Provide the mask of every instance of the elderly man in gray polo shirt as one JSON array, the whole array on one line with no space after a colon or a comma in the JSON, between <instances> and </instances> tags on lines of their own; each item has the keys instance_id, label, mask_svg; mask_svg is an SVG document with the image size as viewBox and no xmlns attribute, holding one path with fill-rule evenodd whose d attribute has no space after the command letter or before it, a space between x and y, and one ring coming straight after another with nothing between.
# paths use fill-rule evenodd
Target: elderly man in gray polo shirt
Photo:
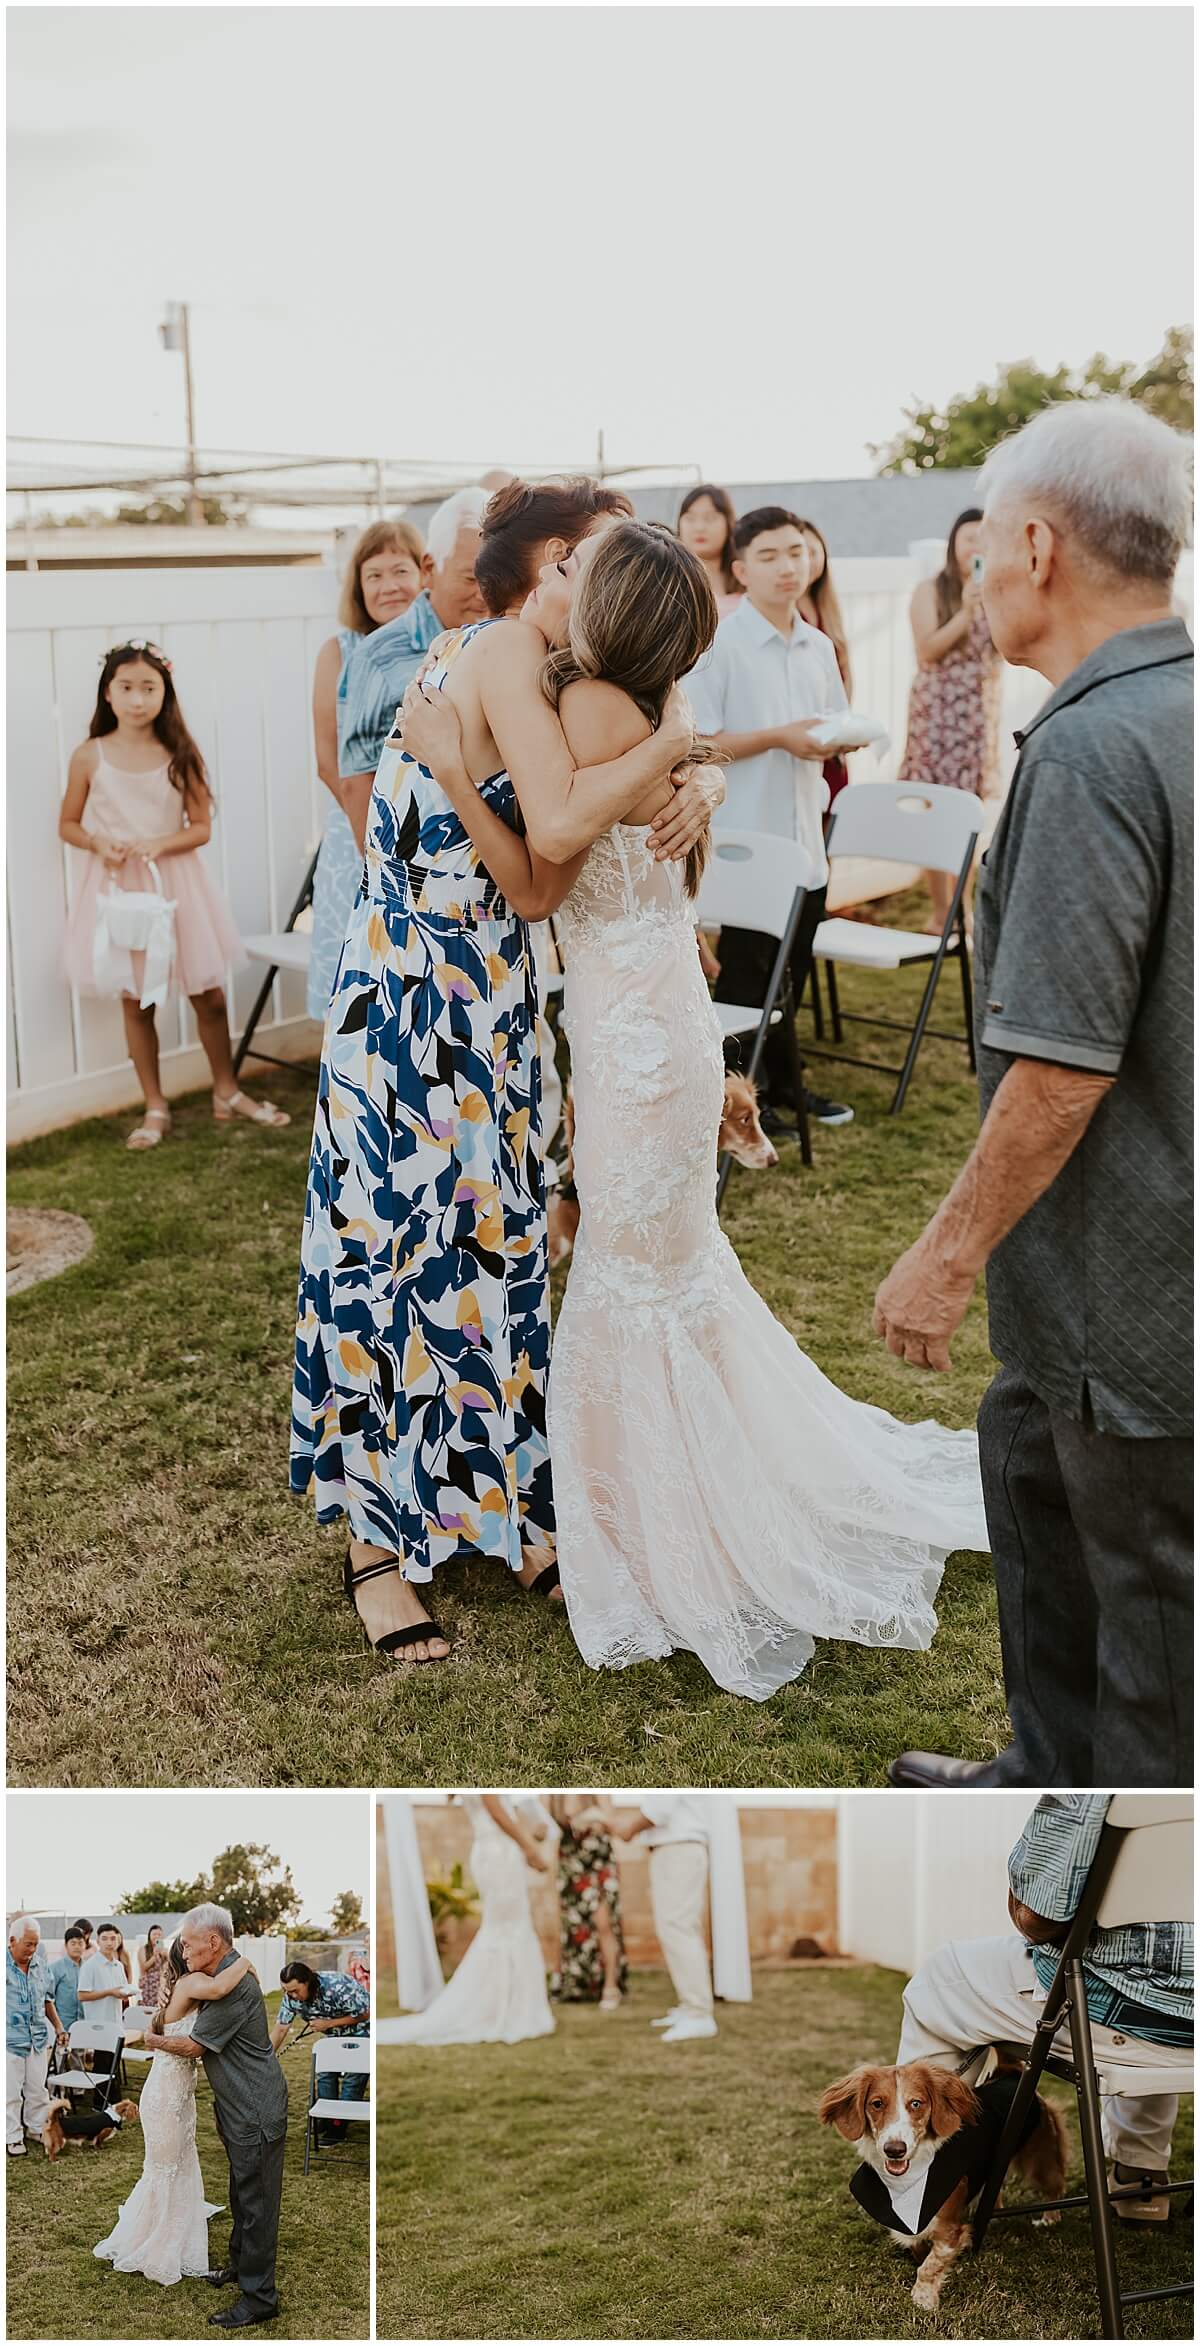
<instances>
[{"instance_id":1,"label":"elderly man in gray polo shirt","mask_svg":"<svg viewBox=\"0 0 1200 2346\"><path fill-rule=\"evenodd\" d=\"M987 1264L991 1346L1001 1366L979 1412L981 1460L997 1588L1012 1743L988 1764L906 1752L890 1772L901 1784L1192 1785L1191 1332L1192 642L1172 606L1173 579L1191 519L1188 449L1179 435L1130 402L1102 400L1056 405L999 448L984 467L983 596L994 640L1008 661L1040 670L1053 691L1022 738L1014 784L981 873L975 923L976 1019L984 1126L971 1158L926 1230L881 1285L875 1327L893 1352L920 1367L943 1368L981 1267Z\"/></svg>"}]
</instances>

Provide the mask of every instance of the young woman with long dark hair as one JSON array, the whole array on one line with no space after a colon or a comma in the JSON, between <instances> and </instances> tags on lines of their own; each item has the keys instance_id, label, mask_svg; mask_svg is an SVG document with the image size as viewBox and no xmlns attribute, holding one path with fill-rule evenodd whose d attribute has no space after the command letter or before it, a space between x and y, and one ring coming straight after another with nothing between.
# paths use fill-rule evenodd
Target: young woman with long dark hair
<instances>
[{"instance_id":1,"label":"young woman with long dark hair","mask_svg":"<svg viewBox=\"0 0 1200 2346\"><path fill-rule=\"evenodd\" d=\"M990 634L977 573L980 509L973 506L960 513L950 531L944 564L936 579L921 581L911 598L910 615L918 665L910 695L907 739L899 776L988 796L998 787L1001 661ZM925 876L933 906L931 932L941 934L955 885L951 874L927 872Z\"/></svg>"},{"instance_id":2,"label":"young woman with long dark hair","mask_svg":"<svg viewBox=\"0 0 1200 2346\"><path fill-rule=\"evenodd\" d=\"M691 488L680 503L676 535L702 565L714 595L718 616L723 616L742 599L743 590L733 571L736 513L729 490L709 482Z\"/></svg>"}]
</instances>

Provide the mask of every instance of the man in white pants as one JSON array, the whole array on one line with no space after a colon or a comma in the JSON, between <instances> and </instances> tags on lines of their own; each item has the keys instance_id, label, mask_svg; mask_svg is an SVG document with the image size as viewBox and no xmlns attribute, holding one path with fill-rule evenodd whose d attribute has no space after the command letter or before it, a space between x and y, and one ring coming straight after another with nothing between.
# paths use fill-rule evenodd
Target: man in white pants
<instances>
[{"instance_id":1,"label":"man in white pants","mask_svg":"<svg viewBox=\"0 0 1200 2346\"><path fill-rule=\"evenodd\" d=\"M639 1810L631 1817L622 1813L606 1821L612 1832L627 1840L642 1836L650 1850L650 1887L655 1928L678 2000L674 2011L652 2025L663 2028L662 2043L673 2043L715 2036L712 1971L703 1927L708 1904L709 1858L707 1823L703 1803L689 1795L639 1795Z\"/></svg>"},{"instance_id":2,"label":"man in white pants","mask_svg":"<svg viewBox=\"0 0 1200 2346\"><path fill-rule=\"evenodd\" d=\"M49 2112L46 2076L52 2035L60 2043L66 2040L52 1997L49 1967L40 1950L40 1927L32 1917L22 1916L9 1924L6 1975L6 2138L8 2156L25 2155L25 2133L39 2137Z\"/></svg>"},{"instance_id":3,"label":"man in white pants","mask_svg":"<svg viewBox=\"0 0 1200 2346\"><path fill-rule=\"evenodd\" d=\"M992 2045L1031 2040L1095 1851L1111 1795L1045 1795L1032 1814L1009 1860L1009 1910L1016 1928L1009 1936L948 1943L924 1963L906 1987L898 2061L951 2060L953 2055L980 2049L978 2061L957 2065L971 2081ZM1126 2068L1169 2070L1192 2041L1193 1951L1190 1923L1093 1930L1084 1955L1088 2008L1098 2065L1110 2075ZM1114 2201L1114 2212L1127 2221L1166 2221L1170 2210L1165 2188L1178 2098L1176 2094L1111 2095L1102 2105L1102 2124L1112 2183L1132 2184L1148 2180L1161 2186L1149 2199ZM1070 2051L1065 2022L1058 2041Z\"/></svg>"}]
</instances>

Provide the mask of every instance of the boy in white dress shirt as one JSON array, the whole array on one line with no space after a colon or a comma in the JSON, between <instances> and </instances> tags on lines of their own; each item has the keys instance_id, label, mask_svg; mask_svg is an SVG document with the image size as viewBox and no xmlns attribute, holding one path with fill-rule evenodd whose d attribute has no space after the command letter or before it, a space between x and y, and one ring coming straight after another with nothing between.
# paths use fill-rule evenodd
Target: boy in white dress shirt
<instances>
[{"instance_id":1,"label":"boy in white dress shirt","mask_svg":"<svg viewBox=\"0 0 1200 2346\"><path fill-rule=\"evenodd\" d=\"M709 1859L707 1821L703 1802L685 1794L639 1794L639 1809L631 1815L621 1812L605 1819L606 1829L626 1841L642 1835L650 1850L650 1887L655 1928L678 2000L674 2011L651 2025L662 2028L662 2043L673 2043L716 2036L711 1963L704 1933L704 1920L708 1905Z\"/></svg>"},{"instance_id":2,"label":"boy in white dress shirt","mask_svg":"<svg viewBox=\"0 0 1200 2346\"><path fill-rule=\"evenodd\" d=\"M792 960L793 988L798 1005L811 968L813 936L824 913L828 872L822 832L829 794L822 769L828 750L812 740L813 723L848 706L834 648L829 639L798 616L796 605L808 582L811 555L801 522L784 507L758 508L740 518L734 534L733 572L745 590L744 599L722 619L709 651L684 681L700 732L718 742L731 759L726 801L714 814L713 827L769 833L797 842L806 857L808 894ZM774 941L756 932L727 927L721 933L716 999L748 1005L762 1005L776 954ZM772 1032L762 1062L769 1108L791 1105L789 1067L782 1035ZM826 1124L849 1123L851 1108L806 1091L808 1117Z\"/></svg>"}]
</instances>

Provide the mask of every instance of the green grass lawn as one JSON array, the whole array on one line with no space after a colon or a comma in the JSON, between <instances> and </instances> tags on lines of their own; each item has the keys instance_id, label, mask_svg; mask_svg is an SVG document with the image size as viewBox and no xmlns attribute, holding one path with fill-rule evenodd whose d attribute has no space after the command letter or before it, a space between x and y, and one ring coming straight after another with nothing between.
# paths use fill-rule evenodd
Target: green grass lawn
<instances>
[{"instance_id":1,"label":"green grass lawn","mask_svg":"<svg viewBox=\"0 0 1200 2346\"><path fill-rule=\"evenodd\" d=\"M122 1145L134 1118L93 1121L25 1146L10 1159L9 1199L83 1214L96 1232L93 1253L75 1269L13 1300L9 1313L9 1772L12 1783L461 1784L539 1782L758 1785L879 1783L892 1753L910 1743L982 1758L1007 1741L990 1566L984 1557L953 1557L943 1583L940 1636L927 1656L823 1645L803 1679L760 1707L717 1691L690 1656L598 1676L580 1662L559 1609L525 1598L496 1566L472 1562L439 1575L435 1606L455 1645L450 1665L407 1675L370 1655L339 1590L343 1538L287 1492L292 1323L315 1074L269 1071L271 1092L295 1117L288 1132L213 1128L205 1096L181 1105L172 1138L153 1154L131 1157ZM873 1290L896 1256L916 1235L968 1151L976 1126L975 1093L961 1048L928 1044L905 1113L889 1119L887 1079L838 1068L835 1085L857 1108L851 1128L815 1131L811 1172L790 1142L772 1174L734 1173L724 1219L751 1279L821 1367L853 1394L907 1417L971 1423L990 1368L981 1295L958 1339L950 1376L922 1379L879 1346L869 1327ZM870 1000L862 978L844 987L848 1003ZM878 997L893 1010L907 977Z\"/></svg>"},{"instance_id":2,"label":"green grass lawn","mask_svg":"<svg viewBox=\"0 0 1200 2346\"><path fill-rule=\"evenodd\" d=\"M141 2130L130 2125L101 2151L70 2150L52 2164L32 2141L24 2161L7 2161L7 2336L21 2338L193 2339L206 2336L208 2316L234 2302L235 2291L211 2289L202 2279L186 2279L169 2288L113 2269L92 2255L94 2244L109 2234L143 2167ZM369 2337L370 2211L365 2127L355 2130L354 2149L319 2155L307 2179L302 2171L311 2046L285 2054L290 2110L278 2262L281 2317L267 2334L281 2339ZM209 2242L215 2264L223 2259L229 2236L228 2167L214 2126L211 2091L199 2069L197 2138L207 2200L224 2210L210 2221ZM127 2063L132 2097L139 2098L149 2070L144 2062Z\"/></svg>"},{"instance_id":3,"label":"green grass lawn","mask_svg":"<svg viewBox=\"0 0 1200 2346\"><path fill-rule=\"evenodd\" d=\"M894 2058L902 1981L896 1973L856 1968L756 1974L753 2005L722 2008L718 2040L670 2048L659 2045L646 2024L671 2001L664 1976L636 1973L626 2011L609 2019L592 2007L561 2007L556 2036L515 2047L380 2049L377 2090L377 2324L380 2337L638 2338L1084 2338L1099 2332L1087 2217L1070 2214L1052 2231L1008 2222L995 2228L980 2258L962 2262L948 2280L936 2323L910 2303L914 2268L849 2197L854 2151L813 2116L820 2089L862 2058ZM1119 2226L1118 2251L1124 2287L1155 2287L1187 2276L1191 2229L1181 2212L1161 2231ZM1186 2338L1193 2333L1188 2300L1130 2309L1128 2336ZM1177 2128L1174 2167L1185 2174L1191 2150L1191 2103ZM1080 2187L1077 2128L1071 2116L1073 2189Z\"/></svg>"}]
</instances>

